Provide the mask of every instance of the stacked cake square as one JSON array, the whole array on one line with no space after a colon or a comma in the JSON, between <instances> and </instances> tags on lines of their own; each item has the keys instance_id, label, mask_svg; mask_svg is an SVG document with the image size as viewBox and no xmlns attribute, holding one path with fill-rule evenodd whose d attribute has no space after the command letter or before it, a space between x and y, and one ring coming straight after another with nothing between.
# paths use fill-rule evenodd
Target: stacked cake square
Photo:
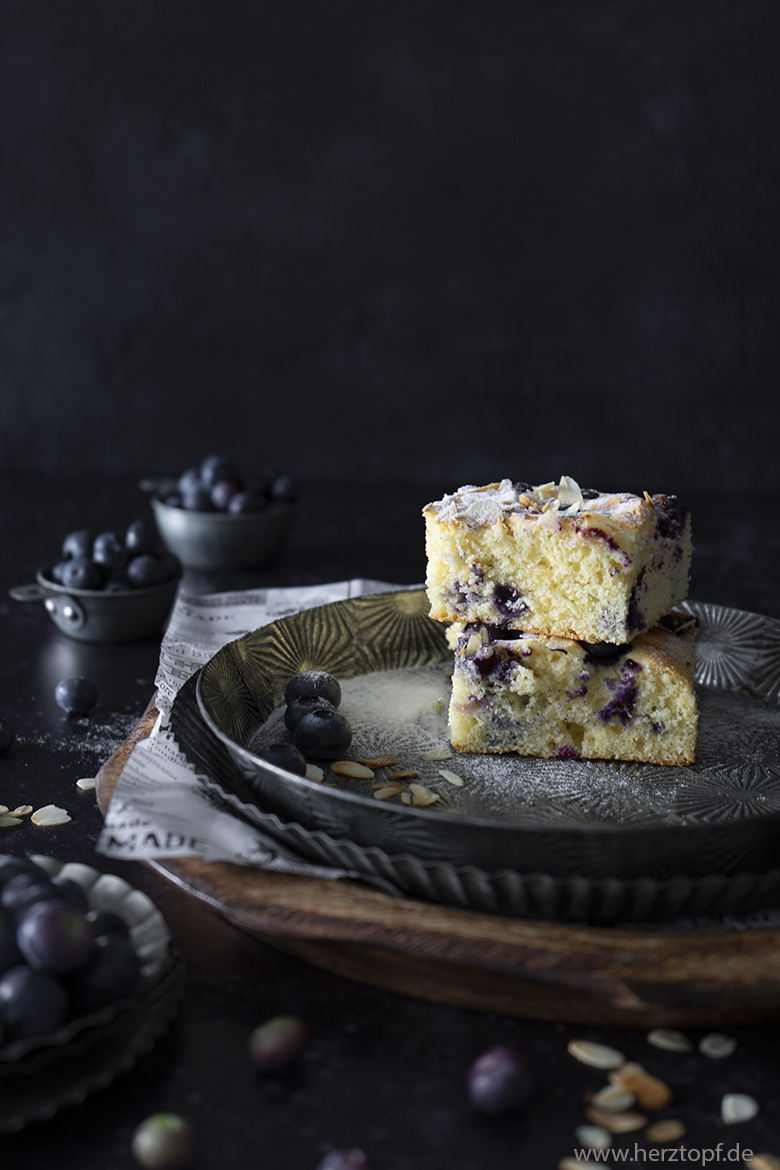
<instances>
[{"instance_id":1,"label":"stacked cake square","mask_svg":"<svg viewBox=\"0 0 780 1170\"><path fill-rule=\"evenodd\" d=\"M535 486L506 480L481 487L466 486L425 507L427 570L426 585L432 618L449 624L454 663L448 726L453 746L463 752L507 752L546 757L629 760L666 764L690 764L695 757L698 717L694 686L694 621L674 608L687 597L692 548L690 514L675 496L584 491L566 475L558 481Z\"/></svg>"}]
</instances>

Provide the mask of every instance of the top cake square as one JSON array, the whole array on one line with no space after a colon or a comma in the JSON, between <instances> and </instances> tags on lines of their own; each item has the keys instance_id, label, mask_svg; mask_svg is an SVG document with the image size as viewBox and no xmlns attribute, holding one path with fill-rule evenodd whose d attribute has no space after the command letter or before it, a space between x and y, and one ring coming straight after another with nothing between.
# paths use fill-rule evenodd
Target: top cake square
<instances>
[{"instance_id":1,"label":"top cake square","mask_svg":"<svg viewBox=\"0 0 780 1170\"><path fill-rule=\"evenodd\" d=\"M604 492L581 488L566 475L559 481L536 486L506 480L481 487L465 486L422 509L426 524L427 586L431 617L441 621L471 622L594 643L624 643L650 628L687 596L692 548L690 514L675 496Z\"/></svg>"}]
</instances>

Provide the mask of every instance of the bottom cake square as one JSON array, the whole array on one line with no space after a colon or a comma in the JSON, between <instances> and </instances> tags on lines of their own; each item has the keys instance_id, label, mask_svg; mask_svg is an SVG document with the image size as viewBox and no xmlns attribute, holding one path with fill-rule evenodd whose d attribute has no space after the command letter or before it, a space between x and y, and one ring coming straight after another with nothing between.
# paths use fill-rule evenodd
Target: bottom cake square
<instances>
[{"instance_id":1,"label":"bottom cake square","mask_svg":"<svg viewBox=\"0 0 780 1170\"><path fill-rule=\"evenodd\" d=\"M502 753L580 759L607 759L677 765L691 764L695 757L699 713L694 688L695 646L694 619L675 611L655 627L626 645L591 644L473 624L453 628L455 655L448 725L453 746L461 752Z\"/></svg>"}]
</instances>

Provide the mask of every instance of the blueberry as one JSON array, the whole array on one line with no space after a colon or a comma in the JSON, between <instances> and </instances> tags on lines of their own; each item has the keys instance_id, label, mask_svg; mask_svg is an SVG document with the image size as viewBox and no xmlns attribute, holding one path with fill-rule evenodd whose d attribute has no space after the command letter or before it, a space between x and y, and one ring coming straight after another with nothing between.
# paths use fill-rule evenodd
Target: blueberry
<instances>
[{"instance_id":1,"label":"blueberry","mask_svg":"<svg viewBox=\"0 0 780 1170\"><path fill-rule=\"evenodd\" d=\"M147 1170L182 1170L190 1164L194 1155L194 1139L190 1123L181 1116L170 1113L158 1113L144 1120L134 1131L131 1142L131 1149L136 1162Z\"/></svg>"},{"instance_id":2,"label":"blueberry","mask_svg":"<svg viewBox=\"0 0 780 1170\"><path fill-rule=\"evenodd\" d=\"M43 901L31 907L19 918L16 939L19 950L30 967L58 976L79 970L89 960L95 949L96 943L92 927L86 920L84 913L65 903Z\"/></svg>"},{"instance_id":3,"label":"blueberry","mask_svg":"<svg viewBox=\"0 0 780 1170\"><path fill-rule=\"evenodd\" d=\"M297 1062L308 1045L310 1038L310 1030L304 1020L294 1016L276 1016L254 1029L249 1038L249 1053L252 1063L263 1072L276 1073L289 1071Z\"/></svg>"},{"instance_id":4,"label":"blueberry","mask_svg":"<svg viewBox=\"0 0 780 1170\"><path fill-rule=\"evenodd\" d=\"M261 748L258 752L259 757L278 767L298 775L304 775L306 771L306 761L302 753L294 745L283 743L273 743Z\"/></svg>"},{"instance_id":5,"label":"blueberry","mask_svg":"<svg viewBox=\"0 0 780 1170\"><path fill-rule=\"evenodd\" d=\"M229 501L227 510L231 513L257 512L266 510L269 505L267 493L252 489L237 492Z\"/></svg>"},{"instance_id":6,"label":"blueberry","mask_svg":"<svg viewBox=\"0 0 780 1170\"><path fill-rule=\"evenodd\" d=\"M13 725L6 716L0 714L0 756L4 755L9 749L15 740L15 730Z\"/></svg>"},{"instance_id":7,"label":"blueberry","mask_svg":"<svg viewBox=\"0 0 780 1170\"><path fill-rule=\"evenodd\" d=\"M271 482L269 492L271 499L275 501L294 502L297 498L298 494L297 487L292 477L286 474L282 474L274 477Z\"/></svg>"},{"instance_id":8,"label":"blueberry","mask_svg":"<svg viewBox=\"0 0 780 1170\"><path fill-rule=\"evenodd\" d=\"M178 492L171 492L162 497L162 502L168 506L172 507L181 508L184 506L182 493Z\"/></svg>"},{"instance_id":9,"label":"blueberry","mask_svg":"<svg viewBox=\"0 0 780 1170\"><path fill-rule=\"evenodd\" d=\"M62 555L64 559L78 558L83 559L89 559L91 555L93 540L92 534L86 528L69 533L65 538L62 547Z\"/></svg>"},{"instance_id":10,"label":"blueberry","mask_svg":"<svg viewBox=\"0 0 780 1170\"><path fill-rule=\"evenodd\" d=\"M363 1150L356 1148L350 1149L336 1149L331 1151L318 1163L317 1170L370 1170L368 1158Z\"/></svg>"},{"instance_id":11,"label":"blueberry","mask_svg":"<svg viewBox=\"0 0 780 1170\"><path fill-rule=\"evenodd\" d=\"M144 519L139 519L132 522L128 527L125 533L124 543L127 550L131 556L144 555L151 555L155 553L157 546L157 537L151 526Z\"/></svg>"},{"instance_id":12,"label":"blueberry","mask_svg":"<svg viewBox=\"0 0 780 1170\"><path fill-rule=\"evenodd\" d=\"M211 500L210 489L202 484L200 484L187 491L182 493L182 506L185 510L192 511L214 511L214 507Z\"/></svg>"},{"instance_id":13,"label":"blueberry","mask_svg":"<svg viewBox=\"0 0 780 1170\"><path fill-rule=\"evenodd\" d=\"M64 574L67 563L66 559L58 562L50 569L49 574L50 578L57 584L63 584L64 578Z\"/></svg>"},{"instance_id":14,"label":"blueberry","mask_svg":"<svg viewBox=\"0 0 780 1170\"><path fill-rule=\"evenodd\" d=\"M525 1055L509 1047L497 1046L482 1053L471 1066L467 1075L467 1095L473 1107L482 1113L498 1116L514 1112L526 1105L532 1096L535 1085L535 1078L531 1063Z\"/></svg>"},{"instance_id":15,"label":"blueberry","mask_svg":"<svg viewBox=\"0 0 780 1170\"><path fill-rule=\"evenodd\" d=\"M74 1006L83 1012L91 1012L131 995L139 983L141 975L141 966L139 958L131 942L118 934L102 935L94 940L94 949L88 963L73 973L68 980L68 987Z\"/></svg>"},{"instance_id":16,"label":"blueberry","mask_svg":"<svg viewBox=\"0 0 780 1170\"><path fill-rule=\"evenodd\" d=\"M339 707L341 700L341 688L339 682L334 676L323 670L309 670L298 674L289 680L285 689L285 702L290 704L295 700L307 694L324 698L334 707Z\"/></svg>"},{"instance_id":17,"label":"blueberry","mask_svg":"<svg viewBox=\"0 0 780 1170\"><path fill-rule=\"evenodd\" d=\"M68 1012L68 995L61 981L54 976L22 964L8 969L0 977L0 1017L4 1021L6 1038L12 1040L26 1039L52 1032L65 1022Z\"/></svg>"},{"instance_id":18,"label":"blueberry","mask_svg":"<svg viewBox=\"0 0 780 1170\"><path fill-rule=\"evenodd\" d=\"M303 716L293 734L294 745L308 758L323 759L337 759L345 752L352 740L352 729L345 717L337 710L324 708L314 710Z\"/></svg>"},{"instance_id":19,"label":"blueberry","mask_svg":"<svg viewBox=\"0 0 780 1170\"><path fill-rule=\"evenodd\" d=\"M211 502L218 511L223 511L227 510L232 499L241 490L238 481L232 479L224 478L216 481L213 485L210 491Z\"/></svg>"},{"instance_id":20,"label":"blueberry","mask_svg":"<svg viewBox=\"0 0 780 1170\"><path fill-rule=\"evenodd\" d=\"M55 699L58 705L69 715L79 717L88 714L94 707L98 700L98 692L96 686L91 680L81 677L71 677L60 680L55 689Z\"/></svg>"},{"instance_id":21,"label":"blueberry","mask_svg":"<svg viewBox=\"0 0 780 1170\"><path fill-rule=\"evenodd\" d=\"M86 920L91 926L96 938L111 935L119 935L125 938L130 939L130 928L126 920L120 914L104 909L90 909L86 915Z\"/></svg>"},{"instance_id":22,"label":"blueberry","mask_svg":"<svg viewBox=\"0 0 780 1170\"><path fill-rule=\"evenodd\" d=\"M285 725L289 731L293 731L304 715L314 710L326 708L332 710L334 709L333 704L323 697L315 695L303 695L293 700L286 708L284 717Z\"/></svg>"},{"instance_id":23,"label":"blueberry","mask_svg":"<svg viewBox=\"0 0 780 1170\"><path fill-rule=\"evenodd\" d=\"M209 491L217 481L225 479L236 480L240 478L237 466L227 455L212 454L205 457L200 465L200 480Z\"/></svg>"},{"instance_id":24,"label":"blueberry","mask_svg":"<svg viewBox=\"0 0 780 1170\"><path fill-rule=\"evenodd\" d=\"M156 586L163 583L167 579L165 566L159 558L146 554L142 554L131 559L127 567L127 578L133 588L146 588Z\"/></svg>"},{"instance_id":25,"label":"blueberry","mask_svg":"<svg viewBox=\"0 0 780 1170\"><path fill-rule=\"evenodd\" d=\"M31 859L10 854L0 854L0 890L14 877L21 873L36 875L39 879L44 880L48 879L48 875L44 869Z\"/></svg>"},{"instance_id":26,"label":"blueberry","mask_svg":"<svg viewBox=\"0 0 780 1170\"><path fill-rule=\"evenodd\" d=\"M74 557L66 562L62 574L62 585L68 589L99 590L103 584L105 573L102 567L90 558L82 557Z\"/></svg>"},{"instance_id":27,"label":"blueberry","mask_svg":"<svg viewBox=\"0 0 780 1170\"><path fill-rule=\"evenodd\" d=\"M92 553L93 561L103 567L107 574L121 571L125 566L128 560L128 552L122 539L115 532L103 532L96 537L93 544Z\"/></svg>"},{"instance_id":28,"label":"blueberry","mask_svg":"<svg viewBox=\"0 0 780 1170\"><path fill-rule=\"evenodd\" d=\"M180 475L177 486L180 494L184 495L202 486L200 471L197 467L192 467L187 469Z\"/></svg>"}]
</instances>

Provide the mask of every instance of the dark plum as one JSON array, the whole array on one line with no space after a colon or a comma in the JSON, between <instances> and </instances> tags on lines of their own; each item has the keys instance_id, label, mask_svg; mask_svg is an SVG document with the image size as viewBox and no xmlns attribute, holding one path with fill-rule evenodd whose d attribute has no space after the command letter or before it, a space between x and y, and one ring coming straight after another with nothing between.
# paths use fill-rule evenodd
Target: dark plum
<instances>
[{"instance_id":1,"label":"dark plum","mask_svg":"<svg viewBox=\"0 0 780 1170\"><path fill-rule=\"evenodd\" d=\"M304 775L306 771L306 761L303 754L295 746L285 743L272 743L260 749L257 754L261 758L278 767L298 775Z\"/></svg>"},{"instance_id":2,"label":"dark plum","mask_svg":"<svg viewBox=\"0 0 780 1170\"><path fill-rule=\"evenodd\" d=\"M65 588L72 589L99 590L103 585L105 578L105 572L102 567L90 558L82 557L76 557L66 562L62 572L62 584Z\"/></svg>"},{"instance_id":3,"label":"dark plum","mask_svg":"<svg viewBox=\"0 0 780 1170\"><path fill-rule=\"evenodd\" d=\"M0 715L0 756L4 755L12 745L15 740L16 735L14 726L8 718L4 715Z\"/></svg>"},{"instance_id":4,"label":"dark plum","mask_svg":"<svg viewBox=\"0 0 780 1170\"><path fill-rule=\"evenodd\" d=\"M64 1023L68 1014L68 995L60 980L49 974L34 969L26 965L19 965L8 969L0 977L0 1017L4 1023L6 1040L17 1040L31 1038L54 1031Z\"/></svg>"},{"instance_id":5,"label":"dark plum","mask_svg":"<svg viewBox=\"0 0 780 1170\"><path fill-rule=\"evenodd\" d=\"M64 559L80 558L89 559L92 551L93 537L90 531L86 529L81 529L69 533L64 539L62 546L62 555Z\"/></svg>"},{"instance_id":6,"label":"dark plum","mask_svg":"<svg viewBox=\"0 0 780 1170\"><path fill-rule=\"evenodd\" d=\"M184 1117L171 1113L158 1113L147 1118L135 1129L131 1141L131 1150L136 1162L146 1170L181 1170L190 1165L194 1156L194 1137L190 1123Z\"/></svg>"},{"instance_id":7,"label":"dark plum","mask_svg":"<svg viewBox=\"0 0 780 1170\"><path fill-rule=\"evenodd\" d=\"M16 942L16 923L15 916L7 909L0 907L0 973L23 962L22 956Z\"/></svg>"},{"instance_id":8,"label":"dark plum","mask_svg":"<svg viewBox=\"0 0 780 1170\"><path fill-rule=\"evenodd\" d=\"M64 900L46 874L42 870L40 873L32 872L18 873L7 881L0 892L0 904L18 918L31 906L44 900Z\"/></svg>"},{"instance_id":9,"label":"dark plum","mask_svg":"<svg viewBox=\"0 0 780 1170\"><path fill-rule=\"evenodd\" d=\"M157 557L145 554L132 557L127 567L126 574L132 588L147 588L162 584L167 578L166 570L162 560Z\"/></svg>"},{"instance_id":10,"label":"dark plum","mask_svg":"<svg viewBox=\"0 0 780 1170\"><path fill-rule=\"evenodd\" d=\"M285 700L288 704L305 695L311 695L324 698L336 709L341 703L341 688L337 679L327 671L321 670L309 670L298 673L288 681L285 690Z\"/></svg>"},{"instance_id":11,"label":"dark plum","mask_svg":"<svg viewBox=\"0 0 780 1170\"><path fill-rule=\"evenodd\" d=\"M358 1148L346 1148L331 1150L318 1164L316 1170L370 1170L370 1165L367 1156L364 1151Z\"/></svg>"},{"instance_id":12,"label":"dark plum","mask_svg":"<svg viewBox=\"0 0 780 1170\"><path fill-rule=\"evenodd\" d=\"M89 911L89 902L87 894L83 886L72 878L64 877L59 874L49 879L57 894L72 907L86 915Z\"/></svg>"},{"instance_id":13,"label":"dark plum","mask_svg":"<svg viewBox=\"0 0 780 1170\"><path fill-rule=\"evenodd\" d=\"M85 914L67 903L43 901L30 907L21 917L17 916L18 925L16 940L21 954L30 967L54 975L64 975L82 968L95 951L96 943L92 926L86 919Z\"/></svg>"},{"instance_id":14,"label":"dark plum","mask_svg":"<svg viewBox=\"0 0 780 1170\"><path fill-rule=\"evenodd\" d=\"M81 677L70 677L60 681L55 688L55 699L58 705L70 716L80 717L89 713L94 707L98 700L98 692L96 686L91 680Z\"/></svg>"},{"instance_id":15,"label":"dark plum","mask_svg":"<svg viewBox=\"0 0 780 1170\"><path fill-rule=\"evenodd\" d=\"M326 760L339 758L345 752L352 740L352 732L349 722L340 712L334 709L317 709L303 716L293 733L293 742L305 757Z\"/></svg>"},{"instance_id":16,"label":"dark plum","mask_svg":"<svg viewBox=\"0 0 780 1170\"><path fill-rule=\"evenodd\" d=\"M323 697L316 695L302 695L298 698L293 700L286 708L284 717L285 725L289 731L293 731L304 715L318 709L334 709L333 704Z\"/></svg>"},{"instance_id":17,"label":"dark plum","mask_svg":"<svg viewBox=\"0 0 780 1170\"><path fill-rule=\"evenodd\" d=\"M68 980L68 987L74 1006L80 1011L93 1011L132 994L139 982L141 975L140 960L130 941L118 934L99 936L95 941L93 954L88 963L72 974Z\"/></svg>"},{"instance_id":18,"label":"dark plum","mask_svg":"<svg viewBox=\"0 0 780 1170\"><path fill-rule=\"evenodd\" d=\"M496 1046L480 1054L469 1069L467 1076L467 1094L472 1106L480 1112L494 1116L500 1116L515 1112L527 1104L535 1089L535 1077L533 1067L528 1057L513 1048L502 1046Z\"/></svg>"},{"instance_id":19,"label":"dark plum","mask_svg":"<svg viewBox=\"0 0 780 1170\"><path fill-rule=\"evenodd\" d=\"M305 1021L296 1016L280 1015L270 1019L253 1030L249 1039L249 1053L252 1063L260 1070L267 1073L279 1073L289 1071L299 1060L310 1041L310 1030Z\"/></svg>"},{"instance_id":20,"label":"dark plum","mask_svg":"<svg viewBox=\"0 0 780 1170\"><path fill-rule=\"evenodd\" d=\"M86 914L86 920L91 926L96 938L111 935L119 935L125 938L130 939L130 927L126 920L116 912L104 909L91 909Z\"/></svg>"},{"instance_id":21,"label":"dark plum","mask_svg":"<svg viewBox=\"0 0 780 1170\"><path fill-rule=\"evenodd\" d=\"M109 574L117 573L124 568L128 560L128 551L123 540L114 532L103 532L96 537L92 549L92 560L103 568Z\"/></svg>"}]
</instances>

